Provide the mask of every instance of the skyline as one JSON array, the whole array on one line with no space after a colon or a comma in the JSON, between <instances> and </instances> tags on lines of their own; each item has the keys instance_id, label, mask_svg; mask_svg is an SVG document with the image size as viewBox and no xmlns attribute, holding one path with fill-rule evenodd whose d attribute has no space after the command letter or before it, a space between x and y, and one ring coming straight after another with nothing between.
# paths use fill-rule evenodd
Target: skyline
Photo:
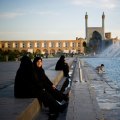
<instances>
[{"instance_id":1,"label":"skyline","mask_svg":"<svg viewBox=\"0 0 120 120\"><path fill-rule=\"evenodd\" d=\"M101 27L102 25L102 15L104 11L105 17L105 33L107 32L111 32L113 38L117 37L120 38L120 25L119 23L120 19L120 15L119 10L120 12L119 0L100 0L102 1L96 0L0 0L0 40L75 40L77 36L78 37L81 38L85 38L85 15L87 11L88 17L88 27Z\"/></svg>"}]
</instances>

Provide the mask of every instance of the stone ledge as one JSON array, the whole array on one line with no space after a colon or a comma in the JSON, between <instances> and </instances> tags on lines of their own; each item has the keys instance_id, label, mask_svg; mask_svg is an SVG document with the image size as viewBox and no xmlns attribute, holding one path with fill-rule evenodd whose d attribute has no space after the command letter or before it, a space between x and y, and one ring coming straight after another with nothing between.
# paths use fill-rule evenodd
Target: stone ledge
<instances>
[{"instance_id":1,"label":"stone ledge","mask_svg":"<svg viewBox=\"0 0 120 120\"><path fill-rule=\"evenodd\" d=\"M0 106L1 110L0 108L0 119L3 120L3 119L6 120L33 120L34 117L40 112L42 108L42 104L39 104L39 100L38 102L37 98L21 99L14 98L14 86L12 83L12 85L0 91L0 104L1 102ZM58 71L47 69L49 70L45 70L45 72L48 77L53 83L53 84L57 85L59 82L63 77L63 73L62 71ZM73 61L72 59L70 62L69 60L69 65L70 67Z\"/></svg>"},{"instance_id":2,"label":"stone ledge","mask_svg":"<svg viewBox=\"0 0 120 120\"><path fill-rule=\"evenodd\" d=\"M23 110L21 114L20 112L20 115L18 115L16 120L31 120L36 116L38 112L40 112L42 108L42 103L41 105L37 99L36 97L34 100L33 98L33 100L27 107L24 111ZM63 76L63 72L62 71L58 71L46 70L46 73L49 79L56 85L57 85L62 78Z\"/></svg>"}]
</instances>

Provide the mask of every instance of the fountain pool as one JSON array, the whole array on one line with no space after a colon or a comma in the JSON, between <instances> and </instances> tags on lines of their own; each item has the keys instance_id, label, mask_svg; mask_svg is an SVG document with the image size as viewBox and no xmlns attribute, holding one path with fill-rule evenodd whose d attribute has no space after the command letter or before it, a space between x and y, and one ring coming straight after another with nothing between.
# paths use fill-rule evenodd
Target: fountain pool
<instances>
[{"instance_id":1,"label":"fountain pool","mask_svg":"<svg viewBox=\"0 0 120 120\"><path fill-rule=\"evenodd\" d=\"M103 64L105 65L105 73L108 78L109 76L109 79L113 82L114 86L116 86L117 89L120 89L120 57L115 57L117 58L86 58L88 59L84 58L84 62L85 61L95 68L97 66Z\"/></svg>"},{"instance_id":2,"label":"fountain pool","mask_svg":"<svg viewBox=\"0 0 120 120\"><path fill-rule=\"evenodd\" d=\"M111 58L84 58L80 60L84 63L81 65L85 65L85 67L88 72L88 74L90 82L91 88L94 88L96 94L96 98L99 106L103 114L103 118L106 120L120 120L120 58L118 57L115 57ZM101 65L99 64L104 64L105 66L105 75L104 73L100 74L96 74L96 71L93 69L97 67L95 66ZM88 66L90 67L87 67Z\"/></svg>"}]
</instances>

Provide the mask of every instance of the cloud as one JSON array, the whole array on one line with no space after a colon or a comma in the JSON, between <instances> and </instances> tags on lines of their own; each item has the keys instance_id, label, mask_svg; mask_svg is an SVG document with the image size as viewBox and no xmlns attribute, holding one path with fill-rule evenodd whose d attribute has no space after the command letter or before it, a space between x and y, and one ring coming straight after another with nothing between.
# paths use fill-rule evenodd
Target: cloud
<instances>
[{"instance_id":1,"label":"cloud","mask_svg":"<svg viewBox=\"0 0 120 120\"><path fill-rule=\"evenodd\" d=\"M71 0L72 2L72 4L77 5L83 5L81 6L91 4L94 0Z\"/></svg>"},{"instance_id":2,"label":"cloud","mask_svg":"<svg viewBox=\"0 0 120 120\"><path fill-rule=\"evenodd\" d=\"M8 13L0 13L0 18L11 18L9 19L15 18L15 17L24 15L24 13L11 12L6 12Z\"/></svg>"},{"instance_id":3,"label":"cloud","mask_svg":"<svg viewBox=\"0 0 120 120\"><path fill-rule=\"evenodd\" d=\"M71 2L74 6L75 5L86 7L93 7L93 5L96 9L96 7L99 8L109 9L113 9L117 7L118 7L119 0L71 0Z\"/></svg>"},{"instance_id":4,"label":"cloud","mask_svg":"<svg viewBox=\"0 0 120 120\"><path fill-rule=\"evenodd\" d=\"M113 9L117 7L117 0L102 0L101 3L101 7L108 9Z\"/></svg>"}]
</instances>

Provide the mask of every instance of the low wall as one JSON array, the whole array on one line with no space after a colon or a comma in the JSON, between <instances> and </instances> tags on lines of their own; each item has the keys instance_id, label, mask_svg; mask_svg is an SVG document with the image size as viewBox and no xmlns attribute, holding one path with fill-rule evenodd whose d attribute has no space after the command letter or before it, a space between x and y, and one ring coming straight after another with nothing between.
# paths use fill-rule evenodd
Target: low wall
<instances>
[{"instance_id":1,"label":"low wall","mask_svg":"<svg viewBox=\"0 0 120 120\"><path fill-rule=\"evenodd\" d=\"M40 104L38 100L36 99L38 98L20 99L14 98L14 84L13 84L8 87L3 89L2 91L1 89L0 96L0 120L33 120L34 117L40 112L42 108L42 104ZM45 72L48 77L53 83L53 84L57 85L59 82L63 77L63 71L55 71L54 69L54 65L51 69L45 70ZM68 63L70 67L74 59L72 60L68 60Z\"/></svg>"}]
</instances>

